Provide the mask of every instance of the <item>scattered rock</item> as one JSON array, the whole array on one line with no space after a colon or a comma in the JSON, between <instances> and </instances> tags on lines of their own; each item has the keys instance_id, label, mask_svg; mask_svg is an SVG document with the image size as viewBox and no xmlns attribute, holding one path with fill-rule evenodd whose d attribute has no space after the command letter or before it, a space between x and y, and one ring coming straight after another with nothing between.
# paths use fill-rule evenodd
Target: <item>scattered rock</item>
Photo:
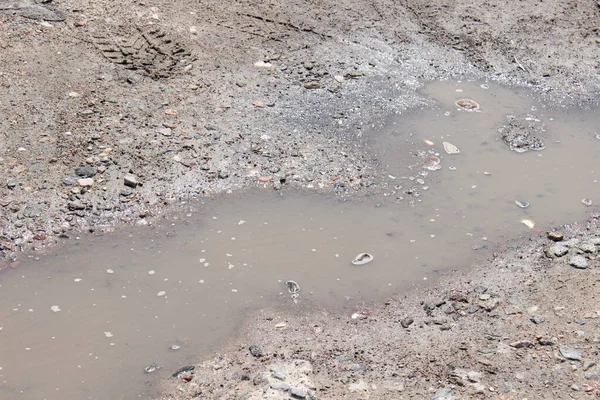
<instances>
[{"instance_id":1,"label":"scattered rock","mask_svg":"<svg viewBox=\"0 0 600 400\"><path fill-rule=\"evenodd\" d=\"M96 168L89 166L79 166L74 169L76 175L83 178L91 178L96 175Z\"/></svg>"},{"instance_id":2,"label":"scattered rock","mask_svg":"<svg viewBox=\"0 0 600 400\"><path fill-rule=\"evenodd\" d=\"M78 185L82 187L89 187L93 186L94 182L94 179L92 178L81 178L83 179L78 179Z\"/></svg>"},{"instance_id":3,"label":"scattered rock","mask_svg":"<svg viewBox=\"0 0 600 400\"><path fill-rule=\"evenodd\" d=\"M576 255L571 257L568 264L578 269L587 269L589 265L585 257L584 257L580 255Z\"/></svg>"},{"instance_id":4,"label":"scattered rock","mask_svg":"<svg viewBox=\"0 0 600 400\"><path fill-rule=\"evenodd\" d=\"M557 244L552 246L547 249L546 253L548 257L561 257L567 254L569 250L568 248L561 244Z\"/></svg>"},{"instance_id":5,"label":"scattered rock","mask_svg":"<svg viewBox=\"0 0 600 400\"><path fill-rule=\"evenodd\" d=\"M523 348L531 348L535 347L535 345L532 341L528 340L520 340L518 341L517 341L510 343L510 346L518 349Z\"/></svg>"},{"instance_id":6,"label":"scattered rock","mask_svg":"<svg viewBox=\"0 0 600 400\"><path fill-rule=\"evenodd\" d=\"M583 370L586 371L596 365L596 362L592 361L586 361L583 366Z\"/></svg>"},{"instance_id":7,"label":"scattered rock","mask_svg":"<svg viewBox=\"0 0 600 400\"><path fill-rule=\"evenodd\" d=\"M563 240L564 239L563 234L559 232L554 231L552 232L548 232L547 237L551 240L555 242L559 242Z\"/></svg>"},{"instance_id":8,"label":"scattered rock","mask_svg":"<svg viewBox=\"0 0 600 400\"><path fill-rule=\"evenodd\" d=\"M263 352L262 351L259 347L255 345L251 345L249 348L249 353L250 351L251 355L258 358L263 356Z\"/></svg>"},{"instance_id":9,"label":"scattered rock","mask_svg":"<svg viewBox=\"0 0 600 400\"><path fill-rule=\"evenodd\" d=\"M136 176L132 174L128 174L124 176L124 185L129 187L134 188L138 186L138 184L139 184Z\"/></svg>"},{"instance_id":10,"label":"scattered rock","mask_svg":"<svg viewBox=\"0 0 600 400\"><path fill-rule=\"evenodd\" d=\"M318 89L322 87L322 86L319 82L315 81L311 81L304 84L304 88L309 89Z\"/></svg>"},{"instance_id":11,"label":"scattered rock","mask_svg":"<svg viewBox=\"0 0 600 400\"><path fill-rule=\"evenodd\" d=\"M582 357L578 350L572 348L567 346L560 346L559 349L560 354L565 358L569 360L577 361L581 361Z\"/></svg>"},{"instance_id":12,"label":"scattered rock","mask_svg":"<svg viewBox=\"0 0 600 400\"><path fill-rule=\"evenodd\" d=\"M535 324L540 324L544 322L545 322L545 318L541 316L537 315L535 315L531 317L530 320L532 322Z\"/></svg>"},{"instance_id":13,"label":"scattered rock","mask_svg":"<svg viewBox=\"0 0 600 400\"><path fill-rule=\"evenodd\" d=\"M407 328L414 323L414 319L410 317L405 317L407 318L402 319L400 323L403 328Z\"/></svg>"},{"instance_id":14,"label":"scattered rock","mask_svg":"<svg viewBox=\"0 0 600 400\"><path fill-rule=\"evenodd\" d=\"M294 398L304 399L308 396L308 392L306 389L302 388L298 388L294 387L289 390L290 395Z\"/></svg>"}]
</instances>

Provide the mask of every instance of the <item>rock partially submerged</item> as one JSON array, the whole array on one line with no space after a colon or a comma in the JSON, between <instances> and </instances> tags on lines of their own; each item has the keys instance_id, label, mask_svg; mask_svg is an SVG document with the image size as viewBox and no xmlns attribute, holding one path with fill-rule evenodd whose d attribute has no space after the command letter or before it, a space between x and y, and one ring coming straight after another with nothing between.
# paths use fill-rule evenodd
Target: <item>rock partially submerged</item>
<instances>
[{"instance_id":1,"label":"rock partially submerged","mask_svg":"<svg viewBox=\"0 0 600 400\"><path fill-rule=\"evenodd\" d=\"M523 121L522 123L512 116L509 116L509 120L508 124L499 129L502 140L508 145L510 149L519 153L525 152L530 150L539 151L545 149L545 145L539 137L541 130L541 128L533 124L536 121Z\"/></svg>"}]
</instances>

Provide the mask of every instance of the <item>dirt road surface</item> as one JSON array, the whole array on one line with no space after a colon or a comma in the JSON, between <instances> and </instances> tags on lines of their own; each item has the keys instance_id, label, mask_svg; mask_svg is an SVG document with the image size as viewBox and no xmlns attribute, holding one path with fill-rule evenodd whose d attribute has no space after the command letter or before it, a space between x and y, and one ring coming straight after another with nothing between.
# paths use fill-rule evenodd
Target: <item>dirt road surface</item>
<instances>
[{"instance_id":1,"label":"dirt road surface","mask_svg":"<svg viewBox=\"0 0 600 400\"><path fill-rule=\"evenodd\" d=\"M591 0L457 1L436 2L412 0L268 1L64 1L7 0L0 2L0 268L17 267L20 251L35 251L70 240L84 230L109 231L122 224L146 225L181 201L261 185L267 190L303 187L347 197L375 193L387 175L368 146L363 127L379 122L385 116L429 103L417 90L426 82L441 79L481 79L529 89L555 107L597 105L600 86L600 3ZM521 312L489 318L493 310L456 317L451 312L440 325L414 313L415 324L427 334L409 334L389 311L349 321L338 315L290 316L286 332L307 318L302 330L327 326L307 344L285 343L287 333L274 337L265 357L242 359L242 367L262 368L280 358L304 360L287 374L298 380L311 380L296 393L286 390L272 396L334 398L418 398L425 393L439 399L460 395L488 398L556 398L597 396L597 375L588 378L583 363L596 354L593 320L582 326L573 320L595 313L593 272L547 268L535 243L509 252L474 275L504 305L513 291L520 296ZM432 288L431 297L447 301L431 310L435 314L454 301L466 306L486 295L466 288L464 281L453 291ZM213 366L211 379L227 383L222 398L235 398L245 386L264 387L260 374L239 375L241 384ZM558 290L562 271L584 290L569 293L559 304L546 290ZM535 305L553 320L569 310L569 315L531 331L529 310ZM252 340L280 316L263 314L240 341ZM192 398L192 390L207 391L196 379L209 379L203 372L170 398ZM558 346L564 337L565 345L582 346L583 360L569 362ZM502 345L496 358L476 354L491 341ZM533 334L554 335L546 348ZM383 310L396 310L403 302L401 295ZM340 335L336 340L327 335L329 323ZM410 166L412 154L399 154ZM510 266L518 253L525 258ZM466 296L452 301L453 292ZM393 342L399 351L388 352ZM311 373L299 376L302 367Z\"/></svg>"}]
</instances>

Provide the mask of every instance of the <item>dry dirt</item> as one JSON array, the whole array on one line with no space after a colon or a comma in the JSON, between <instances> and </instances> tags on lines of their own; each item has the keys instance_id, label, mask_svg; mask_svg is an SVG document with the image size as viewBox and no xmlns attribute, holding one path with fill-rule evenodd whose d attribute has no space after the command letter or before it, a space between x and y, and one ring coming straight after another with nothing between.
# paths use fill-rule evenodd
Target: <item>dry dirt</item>
<instances>
[{"instance_id":1,"label":"dry dirt","mask_svg":"<svg viewBox=\"0 0 600 400\"><path fill-rule=\"evenodd\" d=\"M569 106L597 104L600 85L600 4L590 0L457 1L437 2L411 0L267 1L65 1L5 0L0 2L0 268L17 267L19 251L33 251L65 241L82 230L107 230L124 223L148 224L179 201L257 185L268 188L305 187L349 197L376 193L387 174L377 166L377 155L368 150L362 128L394 113L429 102L416 91L427 81L442 79L482 79L531 89L551 104ZM445 317L451 329L442 331L414 311L416 335L394 323L402 298L392 301L380 316L350 321L340 316L312 314L290 318L285 333L302 324L296 340L284 345L287 334L271 335L267 356L253 361L245 353L242 365L266 366L276 353L309 361L315 376L310 376L319 398L392 398L382 392L390 379L406 388L397 399L452 384L466 394L482 381L485 389L481 397L508 398L514 394L502 382L510 382L516 393L525 393L531 398L558 398L597 395L594 379L589 380L592 392L586 392L580 363L557 362L555 345L540 347L532 334L564 335L564 343L581 345L586 357L594 355L593 331L580 336L575 331L597 328L591 319L587 326L559 325L596 311L593 298L595 272L545 267L533 244L510 251L483 269L494 273L472 272L505 305L512 293L523 297L516 302L521 307L539 306L549 321L532 331L525 307L520 317L478 313L454 320L454 314ZM479 363L476 349L492 340L503 355ZM242 342L274 329L265 318L259 318ZM554 306L561 291L566 293L562 305L573 312L559 320ZM307 344L299 344L310 324L325 327ZM524 335L534 344L515 350L511 346L524 326ZM344 374L351 383L367 382L349 395L340 379ZM248 383L222 379L227 389L239 393ZM560 290L557 283L563 271L571 280ZM475 295L457 283L471 305ZM353 359L350 373L339 355ZM569 389L571 376L583 391ZM445 298L439 288L433 289L432 298ZM463 378L461 370L483 373ZM412 154L400 154L409 166ZM329 329L340 337L326 336ZM315 345L314 356L306 349Z\"/></svg>"}]
</instances>

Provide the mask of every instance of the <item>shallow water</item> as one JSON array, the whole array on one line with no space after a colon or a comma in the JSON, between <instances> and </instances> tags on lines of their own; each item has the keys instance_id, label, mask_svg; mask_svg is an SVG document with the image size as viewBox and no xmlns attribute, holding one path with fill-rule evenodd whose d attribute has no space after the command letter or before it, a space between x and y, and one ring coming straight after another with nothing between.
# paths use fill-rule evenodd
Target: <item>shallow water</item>
<instances>
[{"instance_id":1,"label":"shallow water","mask_svg":"<svg viewBox=\"0 0 600 400\"><path fill-rule=\"evenodd\" d=\"M370 133L371 145L392 177L387 197L350 202L299 193L264 192L225 196L206 205L187 205L186 212L163 219L155 229L134 228L115 234L82 238L76 245L25 263L17 269L3 271L0 280L0 399L129 399L142 396L156 377L167 376L180 366L197 361L199 355L217 351L219 344L234 334L247 309L272 305L300 307L306 304L351 309L432 278L442 271L470 264L475 257L484 257L504 238L530 232L521 219L533 220L536 229L546 230L551 224L582 219L592 208L580 203L584 197L600 203L595 162L600 143L593 135L600 119L592 112L545 109L525 94L494 86L485 89L470 83L436 83L426 88L426 93L438 101L438 107L395 117ZM498 129L506 120L506 114L533 114L544 126L545 151L517 154L498 139ZM405 160L418 151L417 161L439 152L441 170L429 171L417 166L407 173ZM480 112L459 111L453 102L461 98L472 98L482 106ZM302 289L296 306L283 282L293 278ZM351 259L365 250L374 255L374 261L364 266L352 266ZM443 140L456 145L462 153L453 155L444 154ZM162 368L147 376L142 370L149 364L159 364ZM419 198L402 193L410 186L418 186ZM515 205L515 199L531 203L525 210Z\"/></svg>"}]
</instances>

